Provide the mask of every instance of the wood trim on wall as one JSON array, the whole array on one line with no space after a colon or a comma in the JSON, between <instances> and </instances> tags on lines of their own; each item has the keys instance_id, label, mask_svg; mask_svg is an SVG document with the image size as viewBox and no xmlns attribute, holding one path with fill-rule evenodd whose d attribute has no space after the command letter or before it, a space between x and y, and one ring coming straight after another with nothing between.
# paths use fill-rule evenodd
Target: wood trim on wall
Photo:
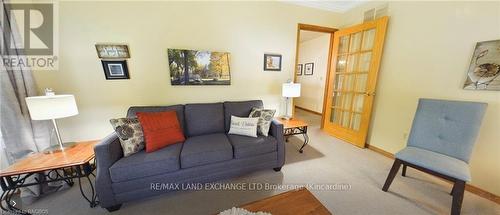
<instances>
[{"instance_id":1,"label":"wood trim on wall","mask_svg":"<svg viewBox=\"0 0 500 215\"><path fill-rule=\"evenodd\" d=\"M329 47L328 62L327 71L326 77L329 77L330 73L330 65L333 53L333 42L334 34L338 29L327 27L312 25L308 24L298 23L297 31L296 44L295 62L293 71L293 82L296 82L297 78L297 66L299 58L300 35L300 31L302 30L320 32L326 33L330 33L331 34ZM296 116L295 115L295 105L294 100L293 98L291 103L292 113L292 117ZM325 78L325 97L328 89L327 82L328 78ZM324 115L325 107L323 109L323 113L321 113L322 118L321 121L322 122L325 120L323 119ZM323 106L325 106L324 102L326 96L323 100ZM323 128L323 123L321 123L321 128Z\"/></svg>"},{"instance_id":2,"label":"wood trim on wall","mask_svg":"<svg viewBox=\"0 0 500 215\"><path fill-rule=\"evenodd\" d=\"M500 196L498 196L492 193L480 188L473 185L467 184L465 186L465 190L484 198L494 202L498 204L500 204ZM391 159L394 159L394 154L393 154L382 149L368 144L366 145L368 149L380 154ZM438 178L446 182L452 184L449 181Z\"/></svg>"},{"instance_id":3,"label":"wood trim on wall","mask_svg":"<svg viewBox=\"0 0 500 215\"><path fill-rule=\"evenodd\" d=\"M296 105L295 108L311 113L317 115L322 116L322 113L311 110L306 108L300 107Z\"/></svg>"}]
</instances>

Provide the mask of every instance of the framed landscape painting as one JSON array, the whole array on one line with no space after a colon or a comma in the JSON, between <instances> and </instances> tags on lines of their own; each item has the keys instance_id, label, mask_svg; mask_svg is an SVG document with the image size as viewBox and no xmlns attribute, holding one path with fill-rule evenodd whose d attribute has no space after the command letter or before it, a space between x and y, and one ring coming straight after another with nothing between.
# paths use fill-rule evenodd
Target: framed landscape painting
<instances>
[{"instance_id":1,"label":"framed landscape painting","mask_svg":"<svg viewBox=\"0 0 500 215\"><path fill-rule=\"evenodd\" d=\"M500 40L495 40L493 41L486 41L477 43L467 73L467 77L464 85L464 89L479 90L493 90L500 91Z\"/></svg>"},{"instance_id":2,"label":"framed landscape painting","mask_svg":"<svg viewBox=\"0 0 500 215\"><path fill-rule=\"evenodd\" d=\"M227 52L216 52L179 49L168 49L168 58L171 83L173 85L230 85L231 81L229 61L230 61L230 54Z\"/></svg>"}]
</instances>

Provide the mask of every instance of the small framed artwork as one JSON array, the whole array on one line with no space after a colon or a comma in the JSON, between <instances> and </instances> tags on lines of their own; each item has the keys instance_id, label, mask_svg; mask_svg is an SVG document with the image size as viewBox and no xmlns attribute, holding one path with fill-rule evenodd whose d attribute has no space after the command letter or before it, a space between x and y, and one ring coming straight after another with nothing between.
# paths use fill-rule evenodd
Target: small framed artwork
<instances>
[{"instance_id":1,"label":"small framed artwork","mask_svg":"<svg viewBox=\"0 0 500 215\"><path fill-rule=\"evenodd\" d=\"M264 71L281 71L282 55L274 54L264 54Z\"/></svg>"},{"instance_id":2,"label":"small framed artwork","mask_svg":"<svg viewBox=\"0 0 500 215\"><path fill-rule=\"evenodd\" d=\"M298 64L297 66L296 75L301 76L303 73L303 64Z\"/></svg>"},{"instance_id":3,"label":"small framed artwork","mask_svg":"<svg viewBox=\"0 0 500 215\"><path fill-rule=\"evenodd\" d=\"M96 44L95 46L97 51L98 57L104 59L121 59L130 58L130 55L129 50L127 45L111 44Z\"/></svg>"},{"instance_id":4,"label":"small framed artwork","mask_svg":"<svg viewBox=\"0 0 500 215\"><path fill-rule=\"evenodd\" d=\"M314 67L314 63L307 63L305 64L304 75L313 75Z\"/></svg>"},{"instance_id":5,"label":"small framed artwork","mask_svg":"<svg viewBox=\"0 0 500 215\"><path fill-rule=\"evenodd\" d=\"M102 64L104 71L105 76L107 80L122 79L129 79L129 74L127 64L125 60L117 61L108 61L102 60Z\"/></svg>"},{"instance_id":6,"label":"small framed artwork","mask_svg":"<svg viewBox=\"0 0 500 215\"><path fill-rule=\"evenodd\" d=\"M473 55L467 73L466 80L464 84L464 89L473 90L493 90L500 91L500 40L494 40L492 41L488 41L478 42L474 50Z\"/></svg>"}]
</instances>

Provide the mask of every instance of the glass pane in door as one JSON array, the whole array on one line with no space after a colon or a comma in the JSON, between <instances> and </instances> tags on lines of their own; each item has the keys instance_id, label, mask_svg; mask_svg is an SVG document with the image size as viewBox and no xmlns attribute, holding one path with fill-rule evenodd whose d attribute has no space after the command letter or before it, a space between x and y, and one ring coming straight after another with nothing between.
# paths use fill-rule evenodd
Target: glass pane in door
<instances>
[{"instance_id":1,"label":"glass pane in door","mask_svg":"<svg viewBox=\"0 0 500 215\"><path fill-rule=\"evenodd\" d=\"M344 36L340 37L339 42L339 48L338 53L341 54L346 53L348 52L349 42L350 36L348 35L346 36Z\"/></svg>"},{"instance_id":2,"label":"glass pane in door","mask_svg":"<svg viewBox=\"0 0 500 215\"><path fill-rule=\"evenodd\" d=\"M351 40L349 51L350 53L357 52L359 51L361 46L361 42L362 32L359 32L352 35Z\"/></svg>"},{"instance_id":3,"label":"glass pane in door","mask_svg":"<svg viewBox=\"0 0 500 215\"><path fill-rule=\"evenodd\" d=\"M368 29L370 30L365 30L363 33L363 39L362 50L369 50L373 48L375 35L376 30L374 29Z\"/></svg>"}]
</instances>

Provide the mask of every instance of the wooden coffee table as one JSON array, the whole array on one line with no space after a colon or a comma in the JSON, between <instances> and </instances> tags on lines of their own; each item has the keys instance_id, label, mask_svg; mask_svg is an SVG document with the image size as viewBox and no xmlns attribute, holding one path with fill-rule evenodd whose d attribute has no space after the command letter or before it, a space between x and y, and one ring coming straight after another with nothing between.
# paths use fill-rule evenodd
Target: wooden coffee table
<instances>
[{"instance_id":1,"label":"wooden coffee table","mask_svg":"<svg viewBox=\"0 0 500 215\"><path fill-rule=\"evenodd\" d=\"M74 147L69 148L62 152L60 151L52 154L36 153L27 157L0 171L0 185L3 190L1 197L0 206L3 211L12 212L12 214L30 214L16 207L11 198L15 193L18 188L36 185L43 183L59 181L64 181L71 186L74 184L73 179L77 178L82 196L89 202L90 207L94 207L98 204L92 180L90 179L90 175L95 176L93 172L95 169L95 163L91 163L95 158L93 147L98 141L78 142ZM81 181L84 177L88 179L91 189L91 196L87 197L83 191ZM43 177L44 180L28 181L26 179L35 174L39 177Z\"/></svg>"},{"instance_id":2,"label":"wooden coffee table","mask_svg":"<svg viewBox=\"0 0 500 215\"><path fill-rule=\"evenodd\" d=\"M288 120L287 120L280 118L274 118L284 125L284 134L286 142L288 142L288 138L293 135L298 135L302 134L304 138L304 142L303 144L299 150L300 153L303 153L303 148L308 144L309 140L308 133L307 135L308 124L305 122L301 120L293 118Z\"/></svg>"},{"instance_id":3,"label":"wooden coffee table","mask_svg":"<svg viewBox=\"0 0 500 215\"><path fill-rule=\"evenodd\" d=\"M305 214L326 215L331 214L325 206L316 198L314 196L310 191L305 188L290 191L273 196L244 205L240 207L253 212L261 211L270 213L274 215L287 214L301 215Z\"/></svg>"}]
</instances>

